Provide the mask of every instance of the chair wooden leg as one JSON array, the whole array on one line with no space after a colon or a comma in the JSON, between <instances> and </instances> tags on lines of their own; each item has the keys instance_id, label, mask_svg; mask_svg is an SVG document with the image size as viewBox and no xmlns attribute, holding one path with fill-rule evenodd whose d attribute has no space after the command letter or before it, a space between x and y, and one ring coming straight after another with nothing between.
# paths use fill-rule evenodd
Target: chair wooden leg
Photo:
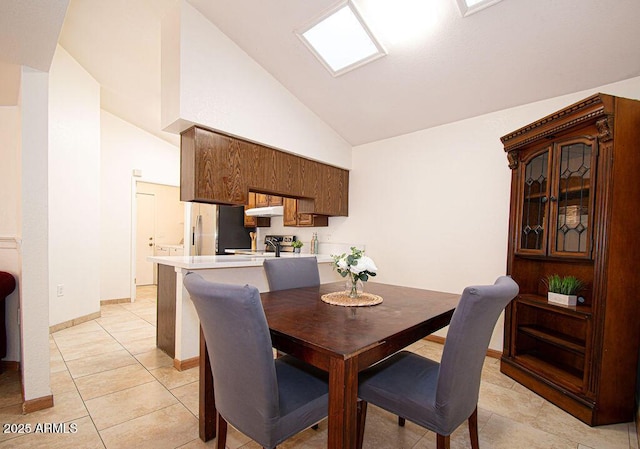
<instances>
[{"instance_id":1,"label":"chair wooden leg","mask_svg":"<svg viewBox=\"0 0 640 449\"><path fill-rule=\"evenodd\" d=\"M225 449L226 444L227 430L227 423L225 419L218 413L217 434L217 449Z\"/></svg>"},{"instance_id":2,"label":"chair wooden leg","mask_svg":"<svg viewBox=\"0 0 640 449\"><path fill-rule=\"evenodd\" d=\"M365 427L367 410L367 401L359 400L357 404L357 432L356 449L362 449L364 436Z\"/></svg>"},{"instance_id":3,"label":"chair wooden leg","mask_svg":"<svg viewBox=\"0 0 640 449\"><path fill-rule=\"evenodd\" d=\"M450 449L450 436L445 436L438 434L437 435L437 449Z\"/></svg>"},{"instance_id":4,"label":"chair wooden leg","mask_svg":"<svg viewBox=\"0 0 640 449\"><path fill-rule=\"evenodd\" d=\"M405 418L398 416L398 424L400 427L404 427L405 426L405 422L406 422Z\"/></svg>"},{"instance_id":5,"label":"chair wooden leg","mask_svg":"<svg viewBox=\"0 0 640 449\"><path fill-rule=\"evenodd\" d=\"M471 449L479 449L478 431L477 410L477 406L473 412L468 419L469 431L471 443Z\"/></svg>"}]
</instances>

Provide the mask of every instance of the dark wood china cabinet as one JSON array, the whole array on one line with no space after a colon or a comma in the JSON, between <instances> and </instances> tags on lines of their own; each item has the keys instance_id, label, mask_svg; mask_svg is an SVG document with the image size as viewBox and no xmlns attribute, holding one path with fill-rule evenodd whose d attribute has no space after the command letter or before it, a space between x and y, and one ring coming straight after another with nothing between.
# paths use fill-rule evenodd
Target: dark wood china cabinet
<instances>
[{"instance_id":1,"label":"dark wood china cabinet","mask_svg":"<svg viewBox=\"0 0 640 449\"><path fill-rule=\"evenodd\" d=\"M505 311L504 348L501 371L591 426L633 420L640 335L640 102L603 94L597 94L513 132L501 138L512 170L511 201L507 271L520 284L520 293ZM586 284L577 306L563 306L547 301L546 277L551 274L574 275Z\"/></svg>"}]
</instances>

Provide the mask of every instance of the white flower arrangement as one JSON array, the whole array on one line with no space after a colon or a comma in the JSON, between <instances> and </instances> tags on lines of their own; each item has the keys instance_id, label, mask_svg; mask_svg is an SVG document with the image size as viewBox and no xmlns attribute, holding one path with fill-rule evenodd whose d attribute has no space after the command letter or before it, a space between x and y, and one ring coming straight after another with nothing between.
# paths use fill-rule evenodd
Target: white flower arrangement
<instances>
[{"instance_id":1,"label":"white flower arrangement","mask_svg":"<svg viewBox=\"0 0 640 449\"><path fill-rule=\"evenodd\" d=\"M364 250L360 250L355 247L351 247L351 254L332 255L334 262L334 266L339 274L343 277L350 276L353 283L359 280L366 282L370 276L376 276L377 268L373 260L369 257L364 255Z\"/></svg>"}]
</instances>

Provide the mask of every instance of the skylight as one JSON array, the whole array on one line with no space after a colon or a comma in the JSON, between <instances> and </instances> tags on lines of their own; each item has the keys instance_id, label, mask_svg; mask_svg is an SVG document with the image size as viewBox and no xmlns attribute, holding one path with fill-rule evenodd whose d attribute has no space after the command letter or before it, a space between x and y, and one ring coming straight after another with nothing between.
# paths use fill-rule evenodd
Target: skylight
<instances>
[{"instance_id":1,"label":"skylight","mask_svg":"<svg viewBox=\"0 0 640 449\"><path fill-rule=\"evenodd\" d=\"M493 5L501 1L502 0L457 0L458 5L460 10L463 17L473 14Z\"/></svg>"},{"instance_id":2,"label":"skylight","mask_svg":"<svg viewBox=\"0 0 640 449\"><path fill-rule=\"evenodd\" d=\"M351 2L345 2L332 9L306 26L295 31L297 35L320 61L335 77L383 56L387 53L377 41L354 6Z\"/></svg>"}]
</instances>

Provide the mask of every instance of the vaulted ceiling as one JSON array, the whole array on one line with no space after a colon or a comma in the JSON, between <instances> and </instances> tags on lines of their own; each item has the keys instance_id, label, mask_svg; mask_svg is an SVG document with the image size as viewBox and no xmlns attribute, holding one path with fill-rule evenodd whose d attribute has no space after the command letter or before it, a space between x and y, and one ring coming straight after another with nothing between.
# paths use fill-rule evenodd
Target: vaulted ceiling
<instances>
[{"instance_id":1,"label":"vaulted ceiling","mask_svg":"<svg viewBox=\"0 0 640 449\"><path fill-rule=\"evenodd\" d=\"M187 0L353 146L502 109L594 87L640 75L640 29L637 25L640 9L639 0L617 0L613 2L598 0L505 0L481 12L462 18L455 0L352 0L389 54L370 64L335 78L317 61L294 34L294 30L336 4L336 0L293 1L289 0ZM70 0L59 43L102 84L102 107L142 128L175 143L176 137L160 131L160 18L176 0Z\"/></svg>"}]
</instances>

